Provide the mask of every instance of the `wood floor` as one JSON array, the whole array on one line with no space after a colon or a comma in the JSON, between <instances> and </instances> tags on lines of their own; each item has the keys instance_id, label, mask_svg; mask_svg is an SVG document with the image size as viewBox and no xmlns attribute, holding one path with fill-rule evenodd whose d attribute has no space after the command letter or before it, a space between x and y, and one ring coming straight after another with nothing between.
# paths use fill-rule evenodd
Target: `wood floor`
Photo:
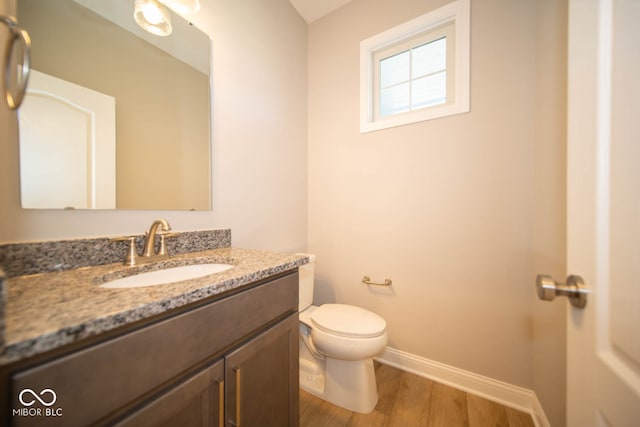
<instances>
[{"instance_id":1,"label":"wood floor","mask_svg":"<svg viewBox=\"0 0 640 427\"><path fill-rule=\"evenodd\" d=\"M420 427L535 427L530 415L492 402L433 381L411 374L383 364L376 363L376 375L378 387L379 401L373 412L369 414L360 414L335 406L300 389L300 427L340 427L344 426L391 427Z\"/></svg>"}]
</instances>

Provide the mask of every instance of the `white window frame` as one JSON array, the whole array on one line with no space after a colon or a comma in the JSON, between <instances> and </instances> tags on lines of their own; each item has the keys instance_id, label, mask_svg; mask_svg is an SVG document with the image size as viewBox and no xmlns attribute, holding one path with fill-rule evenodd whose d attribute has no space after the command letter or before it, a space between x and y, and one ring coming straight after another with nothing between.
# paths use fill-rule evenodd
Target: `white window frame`
<instances>
[{"instance_id":1,"label":"white window frame","mask_svg":"<svg viewBox=\"0 0 640 427\"><path fill-rule=\"evenodd\" d=\"M462 113L469 112L470 104L470 0L457 0L440 8L360 42L360 132L364 133ZM453 75L447 74L447 102L413 111L378 118L376 104L379 106L378 91L374 86L378 80L375 75L379 66L374 62L381 52L414 39L418 40L431 30L436 31L453 22L454 24L454 38L446 43L454 42Z\"/></svg>"}]
</instances>

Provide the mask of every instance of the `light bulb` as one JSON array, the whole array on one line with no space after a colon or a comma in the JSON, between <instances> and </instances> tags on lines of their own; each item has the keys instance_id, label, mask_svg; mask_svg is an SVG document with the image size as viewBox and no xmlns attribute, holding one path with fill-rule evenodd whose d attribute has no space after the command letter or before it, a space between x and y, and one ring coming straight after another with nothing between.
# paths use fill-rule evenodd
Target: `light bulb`
<instances>
[{"instance_id":1,"label":"light bulb","mask_svg":"<svg viewBox=\"0 0 640 427\"><path fill-rule=\"evenodd\" d=\"M168 10L156 0L135 0L134 9L134 19L138 25L147 31L155 35L164 36L171 34L172 30L171 19Z\"/></svg>"},{"instance_id":2,"label":"light bulb","mask_svg":"<svg viewBox=\"0 0 640 427\"><path fill-rule=\"evenodd\" d=\"M155 25L160 24L163 20L162 15L158 9L154 7L150 7L149 5L145 5L142 10L143 15L145 20L149 23Z\"/></svg>"}]
</instances>

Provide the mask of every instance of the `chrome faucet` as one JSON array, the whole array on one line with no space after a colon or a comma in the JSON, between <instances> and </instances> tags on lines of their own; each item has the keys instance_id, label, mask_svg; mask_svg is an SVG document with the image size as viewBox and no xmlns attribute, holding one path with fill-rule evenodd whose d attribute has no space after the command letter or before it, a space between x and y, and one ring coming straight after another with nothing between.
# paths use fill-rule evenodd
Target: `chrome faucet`
<instances>
[{"instance_id":1,"label":"chrome faucet","mask_svg":"<svg viewBox=\"0 0 640 427\"><path fill-rule=\"evenodd\" d=\"M153 222L145 236L144 249L141 257L151 257L155 255L166 255L166 248L164 245L164 239L162 239L161 247L159 252L155 254L155 238L159 227L160 230L165 232L171 230L169 223L165 219L161 219Z\"/></svg>"}]
</instances>

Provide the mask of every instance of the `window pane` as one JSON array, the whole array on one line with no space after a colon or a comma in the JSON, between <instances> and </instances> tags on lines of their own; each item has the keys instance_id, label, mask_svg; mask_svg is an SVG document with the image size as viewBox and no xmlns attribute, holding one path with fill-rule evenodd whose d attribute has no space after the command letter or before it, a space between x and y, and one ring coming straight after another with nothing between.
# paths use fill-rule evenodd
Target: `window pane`
<instances>
[{"instance_id":1,"label":"window pane","mask_svg":"<svg viewBox=\"0 0 640 427\"><path fill-rule=\"evenodd\" d=\"M381 90L380 95L380 117L384 117L390 115L399 113L409 111L410 100L409 83L405 83Z\"/></svg>"},{"instance_id":2,"label":"window pane","mask_svg":"<svg viewBox=\"0 0 640 427\"><path fill-rule=\"evenodd\" d=\"M380 61L380 89L385 88L392 85L407 81L409 80L410 51L406 51L384 59Z\"/></svg>"},{"instance_id":3,"label":"window pane","mask_svg":"<svg viewBox=\"0 0 640 427\"><path fill-rule=\"evenodd\" d=\"M437 72L442 71L446 69L446 38L442 38L412 49L413 58L412 59L412 78L416 78Z\"/></svg>"},{"instance_id":4,"label":"window pane","mask_svg":"<svg viewBox=\"0 0 640 427\"><path fill-rule=\"evenodd\" d=\"M442 72L435 74L412 81L412 110L434 105L441 104L446 102L446 72Z\"/></svg>"}]
</instances>

